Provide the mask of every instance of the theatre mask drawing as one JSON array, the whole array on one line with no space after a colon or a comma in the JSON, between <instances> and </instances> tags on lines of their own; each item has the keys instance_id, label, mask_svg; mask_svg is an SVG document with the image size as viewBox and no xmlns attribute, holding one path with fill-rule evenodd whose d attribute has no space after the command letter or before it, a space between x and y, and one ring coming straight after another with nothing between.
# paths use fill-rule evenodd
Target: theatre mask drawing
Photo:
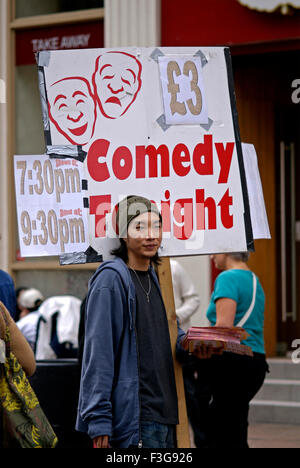
<instances>
[{"instance_id":1,"label":"theatre mask drawing","mask_svg":"<svg viewBox=\"0 0 300 468\"><path fill-rule=\"evenodd\" d=\"M50 125L51 145L66 145L85 146L91 143L98 125L100 133L103 128L103 122L117 119L122 117L134 103L142 86L142 64L135 56L126 52L116 51L109 51L100 55L98 50L96 54L91 53L90 58L85 66L68 66L55 65L50 74L51 78L46 77L46 93L47 109Z\"/></svg>"},{"instance_id":2,"label":"theatre mask drawing","mask_svg":"<svg viewBox=\"0 0 300 468\"><path fill-rule=\"evenodd\" d=\"M93 84L95 96L100 110L103 115L108 118L113 119L117 118L125 114L128 109L134 102L141 87L141 73L142 67L140 62L133 55L126 53L113 51L97 57L96 66L93 78Z\"/></svg>"},{"instance_id":3,"label":"theatre mask drawing","mask_svg":"<svg viewBox=\"0 0 300 468\"><path fill-rule=\"evenodd\" d=\"M73 145L86 145L90 140L94 133L96 121L96 103L91 88L90 84L85 78L79 77L67 77L52 83L48 91L48 102L49 118L59 132Z\"/></svg>"}]
</instances>

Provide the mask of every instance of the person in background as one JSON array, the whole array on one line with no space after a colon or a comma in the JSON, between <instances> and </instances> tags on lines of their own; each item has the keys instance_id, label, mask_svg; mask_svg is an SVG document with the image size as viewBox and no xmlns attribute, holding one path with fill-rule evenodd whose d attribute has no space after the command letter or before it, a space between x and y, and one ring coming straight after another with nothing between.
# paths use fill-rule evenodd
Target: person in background
<instances>
[{"instance_id":1,"label":"person in background","mask_svg":"<svg viewBox=\"0 0 300 468\"><path fill-rule=\"evenodd\" d=\"M265 297L263 289L257 277L249 268L247 264L249 253L241 253L219 254L212 256L215 266L223 272L217 276L207 313L207 317L212 326L229 328L234 327L243 327L250 335L242 344L249 346L253 352L253 357L225 352L220 356L212 356L208 359L200 360L204 364L199 370L202 382L208 383L212 399L207 420L208 433L207 434L209 447L248 448L248 420L249 404L263 384L268 368L265 355L264 336L264 317Z\"/></svg>"},{"instance_id":2,"label":"person in background","mask_svg":"<svg viewBox=\"0 0 300 468\"><path fill-rule=\"evenodd\" d=\"M10 412L14 413L15 408L14 401L7 398L7 387L8 383L5 378L1 378L6 374L4 368L7 361L6 355L8 354L7 343L8 336L7 329L9 332L10 352L14 355L27 376L27 377L31 377L34 373L36 369L36 364L33 351L25 338L20 331L7 309L1 301L0 304L0 373L1 379L0 402L0 449L4 448L8 448L6 443L7 439L11 437L11 428L6 423L3 409L9 407ZM20 382L20 387L24 388L24 383L21 377ZM19 415L16 411L16 426L17 424L17 417L19 421ZM10 448L16 448L13 444ZM16 370L18 372L19 365ZM12 371L9 368L9 373Z\"/></svg>"},{"instance_id":3,"label":"person in background","mask_svg":"<svg viewBox=\"0 0 300 468\"><path fill-rule=\"evenodd\" d=\"M179 262L173 259L170 260L172 277L176 315L179 321L180 328L186 332L191 326L191 318L193 314L195 314L200 304L200 298L191 279L185 270Z\"/></svg>"},{"instance_id":4,"label":"person in background","mask_svg":"<svg viewBox=\"0 0 300 468\"><path fill-rule=\"evenodd\" d=\"M49 296L40 306L38 312L38 317L35 355L37 360L52 359L67 359L76 358L78 354L78 332L80 317L80 310L81 300L75 296L69 295Z\"/></svg>"},{"instance_id":5,"label":"person in background","mask_svg":"<svg viewBox=\"0 0 300 468\"><path fill-rule=\"evenodd\" d=\"M191 326L191 316L195 314L200 304L200 298L190 277L180 263L172 259L170 261L172 277L176 315L179 322L180 328L186 332ZM199 404L196 392L198 376L198 359L193 358L186 362L182 362L182 367L185 391L186 402L188 418L194 434L194 442L197 447L201 447L201 441L202 433L200 425L201 415L199 409Z\"/></svg>"},{"instance_id":6,"label":"person in background","mask_svg":"<svg viewBox=\"0 0 300 468\"><path fill-rule=\"evenodd\" d=\"M11 350L14 354L28 377L32 376L36 369L36 365L33 351L32 350L27 341L19 329L4 305L0 301L0 340L5 341L5 334L6 326L8 326L10 331Z\"/></svg>"},{"instance_id":7,"label":"person in background","mask_svg":"<svg viewBox=\"0 0 300 468\"><path fill-rule=\"evenodd\" d=\"M6 272L2 270L0 270L0 300L5 306L13 318L15 319L16 315L16 295L14 282L11 276Z\"/></svg>"},{"instance_id":8,"label":"person in background","mask_svg":"<svg viewBox=\"0 0 300 468\"><path fill-rule=\"evenodd\" d=\"M16 315L14 319L17 322L20 318L21 313L23 309L24 308L20 306L20 304L19 300L22 294L25 290L29 289L28 287L24 287L22 286L16 289Z\"/></svg>"},{"instance_id":9,"label":"person in background","mask_svg":"<svg viewBox=\"0 0 300 468\"><path fill-rule=\"evenodd\" d=\"M29 288L22 292L19 298L19 306L21 311L20 318L16 324L34 351L35 348L37 326L39 315L38 309L44 300L42 293L38 290L33 288Z\"/></svg>"}]
</instances>

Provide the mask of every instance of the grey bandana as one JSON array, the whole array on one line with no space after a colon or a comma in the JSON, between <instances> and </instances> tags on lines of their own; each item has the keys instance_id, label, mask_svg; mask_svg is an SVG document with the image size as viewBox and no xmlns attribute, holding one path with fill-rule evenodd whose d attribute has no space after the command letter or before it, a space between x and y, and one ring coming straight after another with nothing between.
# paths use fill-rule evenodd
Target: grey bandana
<instances>
[{"instance_id":1,"label":"grey bandana","mask_svg":"<svg viewBox=\"0 0 300 468\"><path fill-rule=\"evenodd\" d=\"M155 204L148 199L141 196L130 195L121 201L118 205L118 209L116 219L116 223L118 227L119 233L119 237L122 238L127 237L127 230L130 223L133 219L142 214L149 212L156 213L162 221L161 215Z\"/></svg>"}]
</instances>

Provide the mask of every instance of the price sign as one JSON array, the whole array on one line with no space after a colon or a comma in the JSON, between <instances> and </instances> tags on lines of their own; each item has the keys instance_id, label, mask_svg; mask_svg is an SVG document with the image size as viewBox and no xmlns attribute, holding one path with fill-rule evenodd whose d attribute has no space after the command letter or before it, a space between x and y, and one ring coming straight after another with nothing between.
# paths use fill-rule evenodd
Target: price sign
<instances>
[{"instance_id":1,"label":"price sign","mask_svg":"<svg viewBox=\"0 0 300 468\"><path fill-rule=\"evenodd\" d=\"M207 110L203 80L202 75L202 67L200 57L187 56L185 57L164 56L159 58L160 73L163 96L166 123L171 125L182 124L208 124L208 119Z\"/></svg>"},{"instance_id":2,"label":"price sign","mask_svg":"<svg viewBox=\"0 0 300 468\"><path fill-rule=\"evenodd\" d=\"M81 163L73 159L50 159L45 155L37 156L15 156L15 180L20 247L22 257L54 255L85 251L88 245L87 211L83 206L84 193L82 189L83 168Z\"/></svg>"}]
</instances>

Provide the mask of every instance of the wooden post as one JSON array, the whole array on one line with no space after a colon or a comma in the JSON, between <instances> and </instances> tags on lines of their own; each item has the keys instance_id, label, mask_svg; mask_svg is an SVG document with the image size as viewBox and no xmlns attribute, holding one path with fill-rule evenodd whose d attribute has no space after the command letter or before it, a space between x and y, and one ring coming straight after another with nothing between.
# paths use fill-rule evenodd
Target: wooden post
<instances>
[{"instance_id":1,"label":"wooden post","mask_svg":"<svg viewBox=\"0 0 300 468\"><path fill-rule=\"evenodd\" d=\"M190 448L190 442L188 420L186 406L182 369L176 358L177 325L172 281L170 259L166 257L161 259L161 264L158 266L157 271L164 303L166 310L169 328L172 350L176 384L178 403L179 423L176 428L177 444L177 448Z\"/></svg>"}]
</instances>

